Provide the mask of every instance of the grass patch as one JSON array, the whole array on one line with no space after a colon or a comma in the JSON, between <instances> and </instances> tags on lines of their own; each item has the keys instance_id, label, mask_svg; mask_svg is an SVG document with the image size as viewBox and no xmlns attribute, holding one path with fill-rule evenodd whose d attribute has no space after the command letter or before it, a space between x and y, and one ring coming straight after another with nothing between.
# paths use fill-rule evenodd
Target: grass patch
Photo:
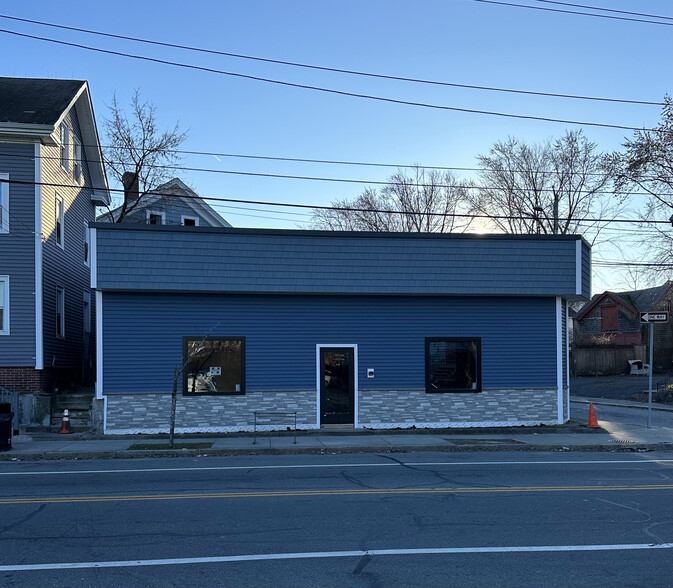
<instances>
[{"instance_id":1,"label":"grass patch","mask_svg":"<svg viewBox=\"0 0 673 588\"><path fill-rule=\"evenodd\" d=\"M129 448L129 450L160 450L205 449L211 448L213 444L212 442L199 442L193 443L175 442L172 447L167 443L140 443L132 444Z\"/></svg>"}]
</instances>

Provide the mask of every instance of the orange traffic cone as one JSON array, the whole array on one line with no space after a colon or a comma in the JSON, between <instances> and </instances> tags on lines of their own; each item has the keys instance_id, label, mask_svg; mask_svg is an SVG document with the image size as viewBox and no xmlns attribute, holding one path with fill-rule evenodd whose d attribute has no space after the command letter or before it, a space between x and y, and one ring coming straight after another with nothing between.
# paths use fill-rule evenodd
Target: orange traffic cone
<instances>
[{"instance_id":1,"label":"orange traffic cone","mask_svg":"<svg viewBox=\"0 0 673 588\"><path fill-rule=\"evenodd\" d=\"M68 408L63 411L62 425L61 429L58 434L68 434L72 433L70 425L70 421Z\"/></svg>"},{"instance_id":2,"label":"orange traffic cone","mask_svg":"<svg viewBox=\"0 0 673 588\"><path fill-rule=\"evenodd\" d=\"M589 409L589 413L588 426L590 428L600 428L599 427L594 409L593 404L590 403Z\"/></svg>"}]
</instances>

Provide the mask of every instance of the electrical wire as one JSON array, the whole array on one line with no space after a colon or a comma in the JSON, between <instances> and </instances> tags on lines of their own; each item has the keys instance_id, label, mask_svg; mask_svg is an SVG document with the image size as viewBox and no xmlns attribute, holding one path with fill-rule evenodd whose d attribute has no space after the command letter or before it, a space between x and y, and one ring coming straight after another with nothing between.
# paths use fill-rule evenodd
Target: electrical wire
<instances>
[{"instance_id":1,"label":"electrical wire","mask_svg":"<svg viewBox=\"0 0 673 588\"><path fill-rule=\"evenodd\" d=\"M565 124L636 131L651 130L655 129L642 129L637 127L605 123L579 121L499 112L425 103L339 90L306 84L302 84L222 70L208 67L189 64L101 48L18 32L6 29L0 29L1 33L82 49L89 51L144 61L200 71L283 86L375 101L437 110L477 114L481 115Z\"/></svg>"},{"instance_id":2,"label":"electrical wire","mask_svg":"<svg viewBox=\"0 0 673 588\"><path fill-rule=\"evenodd\" d=\"M673 21L673 17L628 11L592 6L563 2L552 0L533 0L540 3L560 5L581 8L599 11L630 15L635 16L642 16L644 17L661 19Z\"/></svg>"},{"instance_id":3,"label":"electrical wire","mask_svg":"<svg viewBox=\"0 0 673 588\"><path fill-rule=\"evenodd\" d=\"M228 175L234 175L280 179L290 179L308 181L315 181L387 186L397 183L393 181L371 180L364 180L349 178L342 178L263 173L259 172L249 172L237 170L227 170L208 168L191 167L178 165L153 165L158 169L169 169L177 171L198 172ZM451 189L475 188L486 190L499 190L499 187L463 184L450 184L432 183L433 187ZM627 196L651 196L646 192L622 192L621 194ZM404 182L405 186L420 188L428 185L428 183ZM4 155L15 157L35 158L35 155L8 154L0 152L0 156ZM61 156L50 156L40 155L39 159L61 160ZM537 188L536 192L554 192L555 188ZM132 167L131 163L107 161L112 164ZM673 196L673 193L659 193L662 197ZM613 194L606 191L598 191L594 194ZM506 171L504 170L486 170L473 168L477 171ZM88 163L101 163L97 160L87 160ZM540 173L558 173L549 171ZM75 158L66 158L72 161Z\"/></svg>"},{"instance_id":4,"label":"electrical wire","mask_svg":"<svg viewBox=\"0 0 673 588\"><path fill-rule=\"evenodd\" d=\"M208 49L180 44L153 40L64 25L48 22L0 14L0 18L88 34L164 47L215 55L315 70L374 78L441 86L529 95L594 101L663 106L663 102L624 99L535 91L448 82L366 72L341 68L330 67L266 58Z\"/></svg>"},{"instance_id":5,"label":"electrical wire","mask_svg":"<svg viewBox=\"0 0 673 588\"><path fill-rule=\"evenodd\" d=\"M242 199L220 197L180 195L152 191L151 195L173 198L201 199L205 201L226 202L256 205L303 209L390 214L410 214L406 211L379 209L360 208L343 206L330 206ZM483 215L468 213L421 212L416 214L424 216L480 219L521 220L530 220L536 218L532 215L528 216L520 215ZM662 220L633 219L618 218L572 218L563 220L600 223L663 224L670 224L670 221ZM46 182L34 182L22 180L0 179L0 182L22 185L37 185L51 187L80 189L83 187L77 185ZM88 189L123 193L124 189L102 188L92 188Z\"/></svg>"},{"instance_id":6,"label":"electrical wire","mask_svg":"<svg viewBox=\"0 0 673 588\"><path fill-rule=\"evenodd\" d=\"M543 11L588 16L606 19L625 21L668 26L673 26L673 23L668 23L650 20L637 19L633 18L608 15L596 14L586 12L574 11L562 9L550 8L518 4L496 0L474 0L472 1L488 4L499 5L511 7L525 8Z\"/></svg>"}]
</instances>

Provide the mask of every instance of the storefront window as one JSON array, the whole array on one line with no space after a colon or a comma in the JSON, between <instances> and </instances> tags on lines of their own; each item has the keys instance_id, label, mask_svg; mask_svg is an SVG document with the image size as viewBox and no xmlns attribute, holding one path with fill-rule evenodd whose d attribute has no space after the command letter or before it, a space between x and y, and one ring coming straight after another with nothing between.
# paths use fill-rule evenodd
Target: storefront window
<instances>
[{"instance_id":1,"label":"storefront window","mask_svg":"<svg viewBox=\"0 0 673 588\"><path fill-rule=\"evenodd\" d=\"M426 392L431 393L454 392L481 392L481 338L426 338Z\"/></svg>"}]
</instances>

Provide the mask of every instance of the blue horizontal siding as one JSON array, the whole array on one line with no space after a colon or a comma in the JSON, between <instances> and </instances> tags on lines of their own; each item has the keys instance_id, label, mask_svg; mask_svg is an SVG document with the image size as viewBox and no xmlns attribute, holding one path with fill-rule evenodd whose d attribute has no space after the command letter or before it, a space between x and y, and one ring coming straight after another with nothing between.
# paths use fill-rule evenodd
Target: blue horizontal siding
<instances>
[{"instance_id":1,"label":"blue horizontal siding","mask_svg":"<svg viewBox=\"0 0 673 588\"><path fill-rule=\"evenodd\" d=\"M211 335L246 337L246 385L249 390L280 390L315 389L316 367L316 344L358 344L360 389L403 389L425 387L424 337L482 337L483 387L554 386L556 382L555 333L555 302L554 298L432 297L393 297L226 295L202 294L141 294L104 292L103 299L104 394L171 391L173 370L181 359L183 336L205 336L218 323ZM366 379L366 368L376 369L375 379Z\"/></svg>"},{"instance_id":2,"label":"blue horizontal siding","mask_svg":"<svg viewBox=\"0 0 673 588\"><path fill-rule=\"evenodd\" d=\"M576 239L563 236L540 238L505 236L452 235L402 236L279 231L267 233L232 229L207 230L159 227L113 227L97 224L97 281L99 289L195 292L369 294L399 294L576 295Z\"/></svg>"}]
</instances>

